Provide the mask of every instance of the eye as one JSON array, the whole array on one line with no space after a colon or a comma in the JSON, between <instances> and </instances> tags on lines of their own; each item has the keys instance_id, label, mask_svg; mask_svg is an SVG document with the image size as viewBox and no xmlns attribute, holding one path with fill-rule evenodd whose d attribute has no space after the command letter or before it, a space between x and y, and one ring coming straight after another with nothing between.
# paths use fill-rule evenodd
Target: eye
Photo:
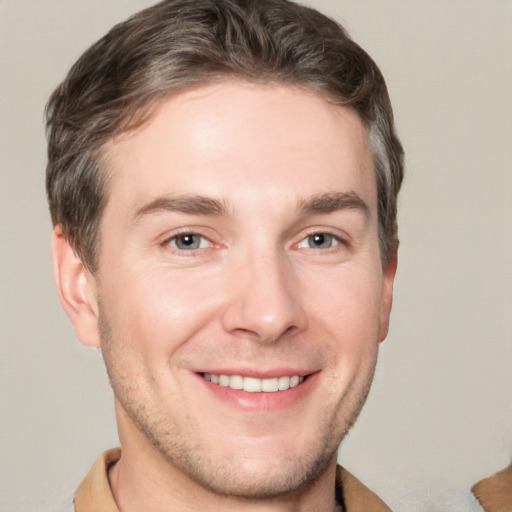
<instances>
[{"instance_id":1,"label":"eye","mask_svg":"<svg viewBox=\"0 0 512 512\"><path fill-rule=\"evenodd\" d=\"M190 233L185 233L172 237L168 243L173 247L179 250L189 251L193 250L202 249L209 247L212 243L206 238L198 234Z\"/></svg>"},{"instance_id":2,"label":"eye","mask_svg":"<svg viewBox=\"0 0 512 512\"><path fill-rule=\"evenodd\" d=\"M315 233L304 238L298 245L298 248L327 249L329 249L336 246L340 244L340 240L333 235L326 233Z\"/></svg>"}]
</instances>

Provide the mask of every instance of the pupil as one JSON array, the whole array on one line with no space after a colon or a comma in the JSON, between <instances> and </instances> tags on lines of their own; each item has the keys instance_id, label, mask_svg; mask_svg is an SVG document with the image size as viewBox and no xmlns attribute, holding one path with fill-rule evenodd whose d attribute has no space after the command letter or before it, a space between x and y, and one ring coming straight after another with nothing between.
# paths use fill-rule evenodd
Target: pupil
<instances>
[{"instance_id":1,"label":"pupil","mask_svg":"<svg viewBox=\"0 0 512 512\"><path fill-rule=\"evenodd\" d=\"M325 244L325 235L321 234L317 234L313 236L314 241L315 245L316 245L320 246Z\"/></svg>"},{"instance_id":2,"label":"pupil","mask_svg":"<svg viewBox=\"0 0 512 512\"><path fill-rule=\"evenodd\" d=\"M309 247L314 248L319 248L324 249L332 247L333 237L326 233L318 233L310 236L308 241Z\"/></svg>"},{"instance_id":3,"label":"pupil","mask_svg":"<svg viewBox=\"0 0 512 512\"><path fill-rule=\"evenodd\" d=\"M197 235L191 234L180 235L176 240L176 246L180 249L195 249L199 247L200 243L200 239Z\"/></svg>"}]
</instances>

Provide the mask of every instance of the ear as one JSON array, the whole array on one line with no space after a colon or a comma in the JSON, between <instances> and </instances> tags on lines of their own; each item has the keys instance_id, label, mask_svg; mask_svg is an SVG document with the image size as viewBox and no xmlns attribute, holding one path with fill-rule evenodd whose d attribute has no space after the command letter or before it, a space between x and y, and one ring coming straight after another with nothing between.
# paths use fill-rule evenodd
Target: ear
<instances>
[{"instance_id":1,"label":"ear","mask_svg":"<svg viewBox=\"0 0 512 512\"><path fill-rule=\"evenodd\" d=\"M383 271L383 281L380 316L380 321L379 342L382 342L387 336L389 328L389 322L392 305L393 295L393 286L397 268L397 251L394 250L387 265Z\"/></svg>"},{"instance_id":2,"label":"ear","mask_svg":"<svg viewBox=\"0 0 512 512\"><path fill-rule=\"evenodd\" d=\"M73 324L77 336L82 344L89 347L100 347L100 340L98 318L98 306L96 280L93 276L84 266L65 237L60 226L56 226L53 233L52 244L52 255L55 283L62 306Z\"/></svg>"}]
</instances>

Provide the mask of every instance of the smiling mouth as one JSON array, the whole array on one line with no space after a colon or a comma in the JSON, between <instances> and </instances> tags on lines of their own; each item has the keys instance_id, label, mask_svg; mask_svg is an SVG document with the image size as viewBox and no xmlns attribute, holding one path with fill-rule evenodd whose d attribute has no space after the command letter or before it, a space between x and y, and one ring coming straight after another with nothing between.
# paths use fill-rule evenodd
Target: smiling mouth
<instances>
[{"instance_id":1,"label":"smiling mouth","mask_svg":"<svg viewBox=\"0 0 512 512\"><path fill-rule=\"evenodd\" d=\"M272 393L280 391L284 391L296 387L304 381L306 377L297 375L262 379L251 377L246 377L239 375L229 375L219 374L201 373L202 377L206 380L222 387L227 387L236 390L241 390L254 393L260 392L267 393Z\"/></svg>"}]
</instances>

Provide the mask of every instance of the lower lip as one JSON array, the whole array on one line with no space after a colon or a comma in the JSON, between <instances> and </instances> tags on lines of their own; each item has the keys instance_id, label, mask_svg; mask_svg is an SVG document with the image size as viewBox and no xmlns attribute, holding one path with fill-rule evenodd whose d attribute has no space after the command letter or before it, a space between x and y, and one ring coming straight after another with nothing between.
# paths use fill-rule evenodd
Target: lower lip
<instances>
[{"instance_id":1,"label":"lower lip","mask_svg":"<svg viewBox=\"0 0 512 512\"><path fill-rule=\"evenodd\" d=\"M294 387L284 391L270 392L248 392L241 390L237 390L211 383L198 374L198 376L209 391L218 399L240 409L250 412L276 412L288 409L300 403L314 388L318 379L318 372L308 375L302 383Z\"/></svg>"}]
</instances>

